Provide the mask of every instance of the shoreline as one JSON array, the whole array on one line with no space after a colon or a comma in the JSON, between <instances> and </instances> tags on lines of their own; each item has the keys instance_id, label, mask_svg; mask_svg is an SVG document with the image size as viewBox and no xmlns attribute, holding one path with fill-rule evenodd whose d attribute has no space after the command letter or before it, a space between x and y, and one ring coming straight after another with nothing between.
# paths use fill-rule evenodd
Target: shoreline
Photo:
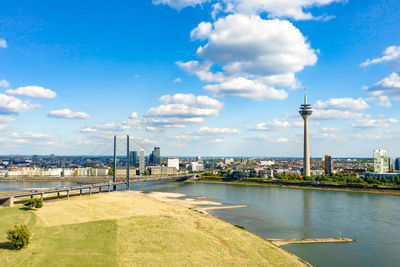
<instances>
[{"instance_id":1,"label":"shoreline","mask_svg":"<svg viewBox=\"0 0 400 267\"><path fill-rule=\"evenodd\" d=\"M204 179L199 179L195 180L188 180L184 182L189 183L195 183L199 182L200 183L221 184L244 185L249 185L253 186L254 185L270 187L292 188L301 189L317 190L326 191L350 192L359 193L383 194L396 195L400 195L400 191L387 189L377 188L376 189L372 188L365 189L363 188L359 188L331 187L327 186L307 185L302 185L298 184L298 185L279 183L280 182L272 183L268 182L268 183L253 181L224 181Z\"/></svg>"}]
</instances>

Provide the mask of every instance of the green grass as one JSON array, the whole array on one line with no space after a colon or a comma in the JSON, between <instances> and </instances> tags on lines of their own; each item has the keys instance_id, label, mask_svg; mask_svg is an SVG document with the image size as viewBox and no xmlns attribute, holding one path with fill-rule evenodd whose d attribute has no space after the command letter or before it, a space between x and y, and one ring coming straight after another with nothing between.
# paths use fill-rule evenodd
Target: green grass
<instances>
[{"instance_id":1,"label":"green grass","mask_svg":"<svg viewBox=\"0 0 400 267\"><path fill-rule=\"evenodd\" d=\"M38 211L23 210L18 207L0 209L0 266L155 266L303 266L301 262L291 255L259 237L208 215L185 208L172 206L152 200L144 196L134 196L133 194L113 193L92 196L90 199L85 197L74 197L69 200L55 200L45 201L44 207ZM115 218L122 213L127 214L127 210L115 209L114 214L110 211L101 216L105 219L74 223L69 222L63 225L61 218L71 217L78 208L84 206L88 217L99 218L95 215L109 207L121 204L121 198L133 208L150 210L150 213L143 215L131 215ZM26 248L18 251L13 249L7 240L6 231L13 228L15 224L27 224L33 234L31 244ZM77 216L73 220L78 221L81 217Z\"/></svg>"}]
</instances>

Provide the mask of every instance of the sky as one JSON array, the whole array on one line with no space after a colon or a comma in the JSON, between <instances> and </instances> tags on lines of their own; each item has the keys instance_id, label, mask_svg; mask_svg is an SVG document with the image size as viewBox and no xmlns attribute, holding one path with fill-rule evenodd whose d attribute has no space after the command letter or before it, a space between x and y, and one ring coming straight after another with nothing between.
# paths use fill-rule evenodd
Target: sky
<instances>
[{"instance_id":1,"label":"sky","mask_svg":"<svg viewBox=\"0 0 400 267\"><path fill-rule=\"evenodd\" d=\"M298 112L304 98L304 88L307 87L308 101L314 110L309 122L311 157L319 157L328 154L334 157L372 157L373 149L387 149L392 157L400 157L399 103L400 99L400 33L400 0L217 0L63 1L1 0L0 5L0 155L36 154L79 155L112 155L113 135L118 135L118 154L125 154L126 135L130 134L132 151L142 148L149 154L154 146L160 146L162 156L197 156L300 157L303 150L303 122Z\"/></svg>"}]
</instances>

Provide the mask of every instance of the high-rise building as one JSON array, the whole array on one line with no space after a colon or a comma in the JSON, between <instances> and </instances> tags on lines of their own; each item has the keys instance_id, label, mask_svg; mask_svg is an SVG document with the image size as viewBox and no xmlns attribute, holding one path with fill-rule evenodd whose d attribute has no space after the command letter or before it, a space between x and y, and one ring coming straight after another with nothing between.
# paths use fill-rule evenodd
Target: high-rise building
<instances>
[{"instance_id":1,"label":"high-rise building","mask_svg":"<svg viewBox=\"0 0 400 267\"><path fill-rule=\"evenodd\" d=\"M392 158L390 158L388 159L389 163L389 172L393 172L394 170L394 159Z\"/></svg>"},{"instance_id":2,"label":"high-rise building","mask_svg":"<svg viewBox=\"0 0 400 267\"><path fill-rule=\"evenodd\" d=\"M167 167L175 167L178 171L179 169L179 158L168 158L167 161Z\"/></svg>"},{"instance_id":3,"label":"high-rise building","mask_svg":"<svg viewBox=\"0 0 400 267\"><path fill-rule=\"evenodd\" d=\"M310 117L312 113L312 108L310 104L307 104L307 98L306 89L305 91L304 100L304 104L301 105L300 110L299 112L302 117L304 121L304 148L303 169L303 176L308 177L306 176L310 176L310 165L309 146L308 125L308 120Z\"/></svg>"},{"instance_id":4,"label":"high-rise building","mask_svg":"<svg viewBox=\"0 0 400 267\"><path fill-rule=\"evenodd\" d=\"M387 150L377 149L379 150L374 150L374 155L373 153L374 161L374 172L377 173L387 173L389 170L389 161L388 152Z\"/></svg>"},{"instance_id":5,"label":"high-rise building","mask_svg":"<svg viewBox=\"0 0 400 267\"><path fill-rule=\"evenodd\" d=\"M140 149L139 156L139 174L143 175L144 174L145 164L144 153L144 149Z\"/></svg>"},{"instance_id":6,"label":"high-rise building","mask_svg":"<svg viewBox=\"0 0 400 267\"><path fill-rule=\"evenodd\" d=\"M129 158L130 162L130 166L135 166L137 162L137 151L130 151L130 155Z\"/></svg>"},{"instance_id":7,"label":"high-rise building","mask_svg":"<svg viewBox=\"0 0 400 267\"><path fill-rule=\"evenodd\" d=\"M399 171L400 171L400 158L396 158L395 161L395 163L394 170Z\"/></svg>"},{"instance_id":8,"label":"high-rise building","mask_svg":"<svg viewBox=\"0 0 400 267\"><path fill-rule=\"evenodd\" d=\"M161 164L161 160L160 147L154 147L154 149L152 153L153 157L153 164L155 165L159 165Z\"/></svg>"},{"instance_id":9,"label":"high-rise building","mask_svg":"<svg viewBox=\"0 0 400 267\"><path fill-rule=\"evenodd\" d=\"M333 171L333 164L332 157L329 155L325 155L324 159L324 163L325 167L324 166L325 174L327 175L331 175Z\"/></svg>"}]
</instances>

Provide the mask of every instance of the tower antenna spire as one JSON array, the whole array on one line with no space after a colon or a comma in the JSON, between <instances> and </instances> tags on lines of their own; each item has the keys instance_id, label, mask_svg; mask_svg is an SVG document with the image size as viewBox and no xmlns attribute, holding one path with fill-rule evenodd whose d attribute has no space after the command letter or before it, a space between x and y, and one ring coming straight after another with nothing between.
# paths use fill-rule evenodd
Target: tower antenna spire
<instances>
[{"instance_id":1,"label":"tower antenna spire","mask_svg":"<svg viewBox=\"0 0 400 267\"><path fill-rule=\"evenodd\" d=\"M305 86L305 91L304 100L304 104L307 104L307 89Z\"/></svg>"}]
</instances>

